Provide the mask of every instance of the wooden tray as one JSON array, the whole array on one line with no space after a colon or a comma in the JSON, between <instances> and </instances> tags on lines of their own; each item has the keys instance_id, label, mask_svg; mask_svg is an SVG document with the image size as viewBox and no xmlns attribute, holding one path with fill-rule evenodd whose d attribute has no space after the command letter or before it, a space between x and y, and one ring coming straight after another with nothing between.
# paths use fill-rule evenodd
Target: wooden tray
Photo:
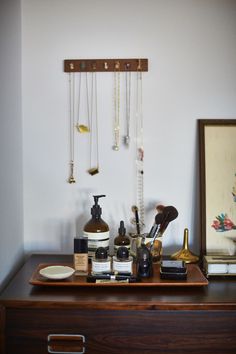
<instances>
[{"instance_id":1,"label":"wooden tray","mask_svg":"<svg viewBox=\"0 0 236 354\"><path fill-rule=\"evenodd\" d=\"M200 269L198 265L194 264L187 264L187 280L166 280L160 279L160 264L153 264L153 276L149 278L142 278L141 282L131 283L114 282L108 283L90 283L86 282L86 277L73 275L67 279L61 280L54 280L46 279L39 274L39 270L45 267L53 265L66 265L74 267L70 264L45 264L39 264L37 268L33 273L29 281L30 285L45 286L51 286L58 287L56 286L78 287L91 287L118 286L131 287L170 286L206 286L208 283L208 281L203 274Z\"/></svg>"}]
</instances>

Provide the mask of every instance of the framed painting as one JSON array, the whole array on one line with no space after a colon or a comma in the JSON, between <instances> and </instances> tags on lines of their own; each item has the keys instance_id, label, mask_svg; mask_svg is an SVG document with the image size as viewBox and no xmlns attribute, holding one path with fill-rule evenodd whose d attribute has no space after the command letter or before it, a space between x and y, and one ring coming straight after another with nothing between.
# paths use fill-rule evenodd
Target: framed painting
<instances>
[{"instance_id":1,"label":"framed painting","mask_svg":"<svg viewBox=\"0 0 236 354\"><path fill-rule=\"evenodd\" d=\"M236 119L207 119L209 120L202 119L198 121L200 157L200 197L201 219L201 245L202 255L236 255Z\"/></svg>"}]
</instances>

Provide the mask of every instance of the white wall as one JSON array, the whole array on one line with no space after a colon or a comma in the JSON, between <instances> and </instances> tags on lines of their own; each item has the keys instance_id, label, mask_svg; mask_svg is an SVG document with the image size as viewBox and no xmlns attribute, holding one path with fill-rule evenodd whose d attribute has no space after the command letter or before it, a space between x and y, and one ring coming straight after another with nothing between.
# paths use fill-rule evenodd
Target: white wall
<instances>
[{"instance_id":1,"label":"white wall","mask_svg":"<svg viewBox=\"0 0 236 354\"><path fill-rule=\"evenodd\" d=\"M103 193L108 196L101 201L104 219L108 222L114 235L121 219L125 220L128 230L130 226L129 221L132 215L130 208L135 201L134 186L134 161L133 150L127 151L123 146L118 153L112 150L112 74L98 74L98 105L100 146L100 173L92 177L85 172L88 167L88 152L87 137L81 135L76 144L76 185L67 184L69 170L68 121L68 75L63 72L63 60L67 58L124 58L141 57L149 59L149 72L144 74L143 87L144 136L145 152L145 184L146 230L150 229L155 213L154 206L159 203L176 206L180 216L169 226L164 239L165 252L176 250L182 243L184 227L188 227L190 231L190 244L194 251L199 252L199 184L197 130L197 118L236 118L236 44L236 0L119 0L86 0L22 0L23 11L22 29L23 92L24 220L25 247L27 252L38 251L72 252L72 239L83 227L89 216L93 194Z\"/></svg>"},{"instance_id":2,"label":"white wall","mask_svg":"<svg viewBox=\"0 0 236 354\"><path fill-rule=\"evenodd\" d=\"M22 261L23 255L23 214L22 173L22 139L21 104L21 12L20 1L16 0L2 0L0 3L0 80L1 84L0 99L0 120L1 124L0 133L0 204L1 208L0 217L0 289L3 287L9 278Z\"/></svg>"}]
</instances>

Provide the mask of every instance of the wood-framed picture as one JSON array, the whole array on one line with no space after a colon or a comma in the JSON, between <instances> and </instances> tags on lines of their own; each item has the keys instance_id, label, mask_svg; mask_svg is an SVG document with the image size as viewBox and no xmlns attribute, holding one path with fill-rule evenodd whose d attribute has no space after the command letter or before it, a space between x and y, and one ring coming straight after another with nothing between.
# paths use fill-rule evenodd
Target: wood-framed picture
<instances>
[{"instance_id":1,"label":"wood-framed picture","mask_svg":"<svg viewBox=\"0 0 236 354\"><path fill-rule=\"evenodd\" d=\"M201 226L201 245L202 255L236 255L236 119L200 119L198 122L199 140L200 160L200 192Z\"/></svg>"}]
</instances>

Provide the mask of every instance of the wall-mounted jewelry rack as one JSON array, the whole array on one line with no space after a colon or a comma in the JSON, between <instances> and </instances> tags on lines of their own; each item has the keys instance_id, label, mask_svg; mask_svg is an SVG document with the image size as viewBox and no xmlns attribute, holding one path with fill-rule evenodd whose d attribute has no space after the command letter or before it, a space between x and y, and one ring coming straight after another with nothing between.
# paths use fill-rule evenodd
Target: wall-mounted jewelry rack
<instances>
[{"instance_id":1,"label":"wall-mounted jewelry rack","mask_svg":"<svg viewBox=\"0 0 236 354\"><path fill-rule=\"evenodd\" d=\"M142 59L138 58L134 59L130 59L68 59L64 60L64 72L111 72L118 71L122 72L133 71L135 72L140 71L148 71L148 59Z\"/></svg>"}]
</instances>

